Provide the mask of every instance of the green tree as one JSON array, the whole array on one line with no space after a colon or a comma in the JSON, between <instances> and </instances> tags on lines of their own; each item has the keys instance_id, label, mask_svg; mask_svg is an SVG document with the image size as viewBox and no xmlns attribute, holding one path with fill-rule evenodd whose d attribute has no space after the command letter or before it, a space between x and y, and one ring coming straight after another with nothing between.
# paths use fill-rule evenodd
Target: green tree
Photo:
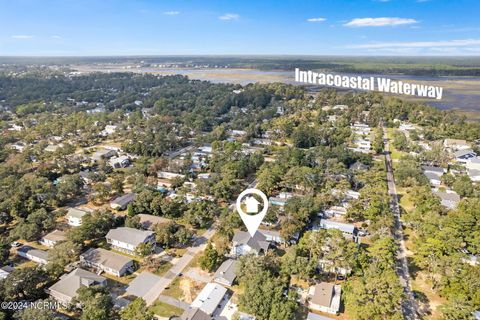
<instances>
[{"instance_id":1,"label":"green tree","mask_svg":"<svg viewBox=\"0 0 480 320\"><path fill-rule=\"evenodd\" d=\"M200 257L199 261L200 267L204 270L211 272L217 269L220 264L223 260L223 258L213 246L211 242L208 242L208 243L203 253Z\"/></svg>"},{"instance_id":2,"label":"green tree","mask_svg":"<svg viewBox=\"0 0 480 320\"><path fill-rule=\"evenodd\" d=\"M126 306L120 313L120 320L150 320L154 319L154 314L147 308L146 303L142 298L137 298Z\"/></svg>"},{"instance_id":3,"label":"green tree","mask_svg":"<svg viewBox=\"0 0 480 320\"><path fill-rule=\"evenodd\" d=\"M82 306L82 314L80 318L82 320L108 320L112 318L113 314L113 305L112 300L106 288L98 286L93 286L89 287L83 286L78 289L77 296L74 301L77 302Z\"/></svg>"}]
</instances>

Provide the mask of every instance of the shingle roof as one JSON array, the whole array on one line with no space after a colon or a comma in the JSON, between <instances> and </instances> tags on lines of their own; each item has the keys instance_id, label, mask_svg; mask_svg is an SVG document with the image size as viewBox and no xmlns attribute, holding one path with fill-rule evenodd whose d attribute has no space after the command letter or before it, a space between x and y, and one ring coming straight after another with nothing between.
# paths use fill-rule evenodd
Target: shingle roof
<instances>
[{"instance_id":1,"label":"shingle roof","mask_svg":"<svg viewBox=\"0 0 480 320\"><path fill-rule=\"evenodd\" d=\"M238 261L231 259L227 259L229 260L224 261L214 274L214 280L217 279L225 279L228 283L232 284L236 277L236 268L238 264Z\"/></svg>"},{"instance_id":2,"label":"shingle roof","mask_svg":"<svg viewBox=\"0 0 480 320\"><path fill-rule=\"evenodd\" d=\"M107 233L106 238L109 239L121 241L121 242L133 245L135 247L144 242L149 237L155 232L151 231L147 231L128 227L118 227L120 228L112 229Z\"/></svg>"},{"instance_id":3,"label":"shingle roof","mask_svg":"<svg viewBox=\"0 0 480 320\"><path fill-rule=\"evenodd\" d=\"M330 307L332 298L333 296L334 289L334 285L329 283L323 282L314 286L314 293L311 300L312 303L323 306Z\"/></svg>"},{"instance_id":4,"label":"shingle roof","mask_svg":"<svg viewBox=\"0 0 480 320\"><path fill-rule=\"evenodd\" d=\"M256 232L253 238L252 238L248 232L241 231L237 231L234 235L232 241L235 242L240 245L247 245L254 249L258 251L262 250L266 251L269 247L269 243L266 241L266 237L261 233L260 232Z\"/></svg>"},{"instance_id":5,"label":"shingle roof","mask_svg":"<svg viewBox=\"0 0 480 320\"><path fill-rule=\"evenodd\" d=\"M96 283L100 283L106 280L106 278L83 269L78 268L66 275L65 275L57 282L49 288L49 290L58 292L71 298L74 298L78 289L82 286L89 286Z\"/></svg>"},{"instance_id":6,"label":"shingle roof","mask_svg":"<svg viewBox=\"0 0 480 320\"><path fill-rule=\"evenodd\" d=\"M135 194L133 193L128 193L124 195L119 197L118 197L111 201L111 204L116 204L123 207L125 206L135 199Z\"/></svg>"},{"instance_id":7,"label":"shingle roof","mask_svg":"<svg viewBox=\"0 0 480 320\"><path fill-rule=\"evenodd\" d=\"M457 193L449 192L444 192L436 191L434 194L438 196L441 200L458 202L459 200L460 202L460 197Z\"/></svg>"},{"instance_id":8,"label":"shingle roof","mask_svg":"<svg viewBox=\"0 0 480 320\"><path fill-rule=\"evenodd\" d=\"M83 259L92 263L102 265L105 267L118 271L122 269L125 265L133 261L133 260L129 258L119 254L106 250L102 248L92 248L87 251L80 256L84 258Z\"/></svg>"},{"instance_id":9,"label":"shingle roof","mask_svg":"<svg viewBox=\"0 0 480 320\"><path fill-rule=\"evenodd\" d=\"M158 297L159 292L160 294L162 283L163 283L162 278L152 273L144 271L137 276L134 280L130 282L128 287L126 291L127 294L143 298L147 303L148 306L155 301Z\"/></svg>"},{"instance_id":10,"label":"shingle roof","mask_svg":"<svg viewBox=\"0 0 480 320\"><path fill-rule=\"evenodd\" d=\"M63 241L66 240L66 233L63 231L59 230L55 230L47 234L43 237L43 239L52 241L57 242Z\"/></svg>"},{"instance_id":11,"label":"shingle roof","mask_svg":"<svg viewBox=\"0 0 480 320\"><path fill-rule=\"evenodd\" d=\"M212 320L212 317L208 315L204 312L198 308L189 308L183 313L180 319L185 320Z\"/></svg>"},{"instance_id":12,"label":"shingle roof","mask_svg":"<svg viewBox=\"0 0 480 320\"><path fill-rule=\"evenodd\" d=\"M25 245L17 249L17 252L19 252L33 256L43 260L48 261L48 253L49 252L38 249L32 247L27 245Z\"/></svg>"}]
</instances>

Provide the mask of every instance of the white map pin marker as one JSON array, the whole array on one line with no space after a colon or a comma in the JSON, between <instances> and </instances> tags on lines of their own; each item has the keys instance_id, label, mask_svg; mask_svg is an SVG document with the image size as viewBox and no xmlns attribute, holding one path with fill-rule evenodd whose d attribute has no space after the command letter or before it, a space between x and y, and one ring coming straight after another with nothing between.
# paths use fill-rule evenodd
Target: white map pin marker
<instances>
[{"instance_id":1,"label":"white map pin marker","mask_svg":"<svg viewBox=\"0 0 480 320\"><path fill-rule=\"evenodd\" d=\"M267 212L268 208L268 200L265 194L261 191L257 189L251 188L243 191L238 197L236 203L236 208L250 235L253 237L258 229ZM263 208L258 214L254 215L250 215L244 212L241 206L243 198L246 197L246 200L247 212L252 213L258 212L258 204L261 204L252 196L254 194L261 197L263 201ZM247 195L252 195L247 198Z\"/></svg>"}]
</instances>

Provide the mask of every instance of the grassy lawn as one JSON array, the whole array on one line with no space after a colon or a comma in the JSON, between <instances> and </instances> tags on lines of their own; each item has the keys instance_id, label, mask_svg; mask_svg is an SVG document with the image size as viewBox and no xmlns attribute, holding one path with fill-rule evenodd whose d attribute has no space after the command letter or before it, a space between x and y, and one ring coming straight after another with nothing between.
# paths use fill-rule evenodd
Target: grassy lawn
<instances>
[{"instance_id":1,"label":"grassy lawn","mask_svg":"<svg viewBox=\"0 0 480 320\"><path fill-rule=\"evenodd\" d=\"M183 312L183 310L174 306L165 303L160 301L156 301L149 309L155 314L161 317L165 317L168 318L174 316L180 316Z\"/></svg>"},{"instance_id":2,"label":"grassy lawn","mask_svg":"<svg viewBox=\"0 0 480 320\"><path fill-rule=\"evenodd\" d=\"M154 273L159 276L163 276L173 265L170 262L166 261L164 263L163 261L159 268L152 273Z\"/></svg>"},{"instance_id":3,"label":"grassy lawn","mask_svg":"<svg viewBox=\"0 0 480 320\"><path fill-rule=\"evenodd\" d=\"M176 277L171 283L169 287L162 292L164 293L162 294L167 295L180 300L182 298L183 294L183 292L180 286L180 277Z\"/></svg>"}]
</instances>

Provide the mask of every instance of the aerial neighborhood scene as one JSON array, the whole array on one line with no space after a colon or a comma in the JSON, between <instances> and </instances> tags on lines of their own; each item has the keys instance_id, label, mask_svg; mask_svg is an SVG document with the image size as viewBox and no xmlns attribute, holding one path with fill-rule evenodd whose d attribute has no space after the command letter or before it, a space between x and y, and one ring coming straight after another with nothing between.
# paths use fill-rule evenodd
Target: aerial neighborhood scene
<instances>
[{"instance_id":1,"label":"aerial neighborhood scene","mask_svg":"<svg viewBox=\"0 0 480 320\"><path fill-rule=\"evenodd\" d=\"M407 7L399 1L287 1L255 3L134 1L0 1L0 172L0 320L150 320L154 319L215 320L471 320L480 319L480 42L470 31L479 31L478 5L475 1L413 0ZM453 16L443 32L431 32L429 16ZM411 18L396 18L401 7L408 17L408 6L416 8ZM273 21L275 16L291 23L289 30ZM390 88L375 87L387 78L393 79ZM325 40L312 47L300 41Z\"/></svg>"}]
</instances>

